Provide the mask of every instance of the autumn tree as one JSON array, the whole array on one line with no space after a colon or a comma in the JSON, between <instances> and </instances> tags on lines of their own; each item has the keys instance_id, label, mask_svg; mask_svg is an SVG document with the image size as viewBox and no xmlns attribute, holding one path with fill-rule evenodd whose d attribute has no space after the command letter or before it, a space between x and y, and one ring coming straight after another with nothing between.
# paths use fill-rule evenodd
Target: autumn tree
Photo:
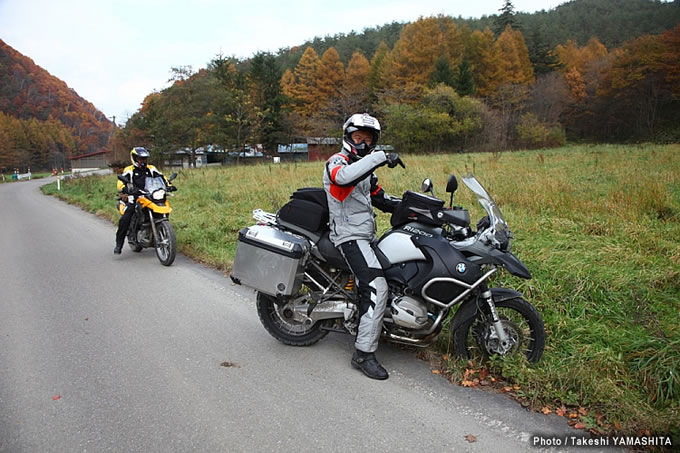
<instances>
[{"instance_id":1,"label":"autumn tree","mask_svg":"<svg viewBox=\"0 0 680 453\"><path fill-rule=\"evenodd\" d=\"M281 81L282 92L290 99L292 109L307 118L317 111L319 107L317 84L318 69L321 62L315 50L310 45L304 52L300 60L293 71L287 70L284 74Z\"/></svg>"},{"instance_id":2,"label":"autumn tree","mask_svg":"<svg viewBox=\"0 0 680 453\"><path fill-rule=\"evenodd\" d=\"M386 58L390 51L387 45L384 41L381 41L370 61L370 70L368 78L368 94L369 102L372 104L376 102L378 97L378 93L384 89L386 85L384 63Z\"/></svg>"},{"instance_id":3,"label":"autumn tree","mask_svg":"<svg viewBox=\"0 0 680 453\"><path fill-rule=\"evenodd\" d=\"M421 18L415 22L405 27L385 63L385 74L387 85L391 92L387 94L386 100L406 100L410 102L417 102L427 86L438 62L443 58L449 68L458 66L463 57L463 43L460 31L450 17L433 17Z\"/></svg>"},{"instance_id":4,"label":"autumn tree","mask_svg":"<svg viewBox=\"0 0 680 453\"><path fill-rule=\"evenodd\" d=\"M607 72L597 93L606 106L611 118L606 122L613 126L616 134L624 137L633 135L653 138L657 133L660 113L665 111L669 115L680 106L678 94L677 77L680 72L680 25L660 36L645 35L624 44L621 49L612 53L611 65ZM672 130L678 127L669 125Z\"/></svg>"},{"instance_id":5,"label":"autumn tree","mask_svg":"<svg viewBox=\"0 0 680 453\"><path fill-rule=\"evenodd\" d=\"M570 40L564 45L557 45L555 52L561 68L560 70L564 73L570 88L573 98L578 101L583 100L586 95L586 82L587 72L594 68L594 63L598 60L606 57L608 53L606 48L596 37L592 37L584 47L578 47L576 43Z\"/></svg>"},{"instance_id":6,"label":"autumn tree","mask_svg":"<svg viewBox=\"0 0 680 453\"><path fill-rule=\"evenodd\" d=\"M477 92L482 98L491 95L498 87L501 83L501 76L499 70L502 64L502 57L499 51L499 47L495 45L494 35L488 27L484 31L474 30L467 39L466 51L466 58L470 63L475 86L477 87Z\"/></svg>"},{"instance_id":7,"label":"autumn tree","mask_svg":"<svg viewBox=\"0 0 680 453\"><path fill-rule=\"evenodd\" d=\"M24 172L29 166L34 170L52 168L56 167L61 168L66 166L68 158L72 156L76 150L75 142L69 130L59 121L51 118L46 121L41 121L35 118L21 119L0 112L0 170L7 171L16 168L21 168Z\"/></svg>"},{"instance_id":8,"label":"autumn tree","mask_svg":"<svg viewBox=\"0 0 680 453\"><path fill-rule=\"evenodd\" d=\"M499 37L496 43L497 51L501 56L500 61L498 80L503 84L522 84L527 85L534 82L533 68L530 61L527 47L523 38L522 33L518 30L514 30L508 25Z\"/></svg>"},{"instance_id":9,"label":"autumn tree","mask_svg":"<svg viewBox=\"0 0 680 453\"><path fill-rule=\"evenodd\" d=\"M339 55L335 48L331 47L323 54L319 63L316 76L316 93L319 104L322 105L327 102L338 98L345 80L345 73L344 66L340 59Z\"/></svg>"},{"instance_id":10,"label":"autumn tree","mask_svg":"<svg viewBox=\"0 0 680 453\"><path fill-rule=\"evenodd\" d=\"M371 67L369 62L365 56L359 51L355 51L348 63L345 73L345 78L342 89L342 95L339 100L341 111L341 117L345 118L356 112L369 110L369 79L371 71Z\"/></svg>"}]
</instances>

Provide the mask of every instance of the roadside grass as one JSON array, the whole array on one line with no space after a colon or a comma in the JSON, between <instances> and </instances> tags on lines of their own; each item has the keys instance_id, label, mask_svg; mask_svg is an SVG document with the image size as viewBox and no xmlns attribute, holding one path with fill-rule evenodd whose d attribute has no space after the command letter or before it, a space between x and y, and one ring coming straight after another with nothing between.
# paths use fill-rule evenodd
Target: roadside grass
<instances>
[{"instance_id":1,"label":"roadside grass","mask_svg":"<svg viewBox=\"0 0 680 453\"><path fill-rule=\"evenodd\" d=\"M485 366L520 388L521 397L536 409L561 406L588 407L591 415L582 417L586 428L634 433L647 429L656 434L680 433L680 171L680 145L576 145L550 150L486 154L405 155L406 170L382 167L376 172L386 192L397 195L408 189L418 191L423 178L432 178L437 196L449 202L444 190L449 172L461 176L472 171L498 203L515 236L514 251L532 271L533 279L526 281L504 274L492 284L517 289L538 308L544 319L548 336L545 354L536 366L521 360L492 361ZM179 189L171 201L179 251L229 274L239 230L253 223L250 212L257 207L275 213L298 187L320 186L323 163L317 162L181 170L175 182ZM76 204L91 212L117 222L115 206L115 176L81 178L66 182L59 193L53 183L42 190ZM464 186L455 193L454 203L469 209L474 222L482 216L482 209ZM445 357L452 352L452 336L445 331L436 347ZM449 360L448 369L459 382L465 364ZM389 215L378 214L379 233L389 229Z\"/></svg>"}]
</instances>

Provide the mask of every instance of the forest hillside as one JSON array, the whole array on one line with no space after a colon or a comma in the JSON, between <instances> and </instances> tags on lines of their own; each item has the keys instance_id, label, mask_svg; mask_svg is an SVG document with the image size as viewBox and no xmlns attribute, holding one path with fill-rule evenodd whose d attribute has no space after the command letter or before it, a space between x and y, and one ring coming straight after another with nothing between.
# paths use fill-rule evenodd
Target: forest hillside
<instances>
[{"instance_id":1,"label":"forest hillside","mask_svg":"<svg viewBox=\"0 0 680 453\"><path fill-rule=\"evenodd\" d=\"M67 166L68 157L100 150L108 144L114 125L89 102L81 97L63 81L55 77L0 39L0 168L27 167L38 169Z\"/></svg>"},{"instance_id":2,"label":"forest hillside","mask_svg":"<svg viewBox=\"0 0 680 453\"><path fill-rule=\"evenodd\" d=\"M411 23L393 23L314 39L299 46L258 53L245 60L218 54L204 68L172 67L172 84L162 91L149 93L139 110L119 129L90 103L28 58L0 40L0 169L32 166L36 169L66 166L68 157L103 150L119 150L113 160L124 160L123 151L133 146L147 146L159 157L183 148L192 152L206 146L224 150L242 149L249 144L262 144L268 154L276 153L277 145L302 142L312 137L338 137L344 120L352 113L367 110L383 122L383 143L390 143L401 152L442 152L495 151L559 146L567 142L680 142L680 1L636 0L572 0L548 11L516 12L511 0L498 0L498 11L482 18L443 16L422 17Z\"/></svg>"}]
</instances>

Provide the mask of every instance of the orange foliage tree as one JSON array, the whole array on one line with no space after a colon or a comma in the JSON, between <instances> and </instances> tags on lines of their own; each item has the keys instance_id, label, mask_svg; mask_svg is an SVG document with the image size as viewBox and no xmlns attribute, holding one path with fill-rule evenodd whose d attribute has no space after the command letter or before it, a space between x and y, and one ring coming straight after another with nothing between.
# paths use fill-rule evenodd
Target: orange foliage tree
<instances>
[{"instance_id":1,"label":"orange foliage tree","mask_svg":"<svg viewBox=\"0 0 680 453\"><path fill-rule=\"evenodd\" d=\"M291 100L290 104L293 110L305 117L309 117L315 112L319 110L318 87L317 83L318 71L321 62L315 50L310 46L307 47L295 68L294 71L287 70L282 77L281 86L283 94Z\"/></svg>"},{"instance_id":2,"label":"orange foliage tree","mask_svg":"<svg viewBox=\"0 0 680 453\"><path fill-rule=\"evenodd\" d=\"M386 59L384 72L387 88L393 92L386 99L395 101L400 100L415 103L421 97L438 60L443 57L448 63L450 67L457 67L463 59L463 44L462 35L457 26L450 17L439 16L435 17L420 18L415 22L404 27L398 40Z\"/></svg>"}]
</instances>

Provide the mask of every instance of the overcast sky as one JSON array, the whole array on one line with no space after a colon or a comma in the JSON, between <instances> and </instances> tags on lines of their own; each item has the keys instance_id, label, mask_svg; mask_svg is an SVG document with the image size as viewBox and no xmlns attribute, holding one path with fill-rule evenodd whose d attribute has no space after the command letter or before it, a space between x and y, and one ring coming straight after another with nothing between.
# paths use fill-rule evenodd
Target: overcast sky
<instances>
[{"instance_id":1,"label":"overcast sky","mask_svg":"<svg viewBox=\"0 0 680 453\"><path fill-rule=\"evenodd\" d=\"M249 1L209 0L0 0L0 39L63 81L109 117L115 116L119 125L136 112L147 94L166 87L171 67L191 65L196 70L205 67L217 53L246 59L259 51L275 52L282 48L300 45L314 37L346 33L393 22L411 22L420 17L440 14L467 17L497 14L504 0L373 0L369 2L293 0L253 0ZM512 0L516 11L527 12L552 9L567 0Z\"/></svg>"}]
</instances>

